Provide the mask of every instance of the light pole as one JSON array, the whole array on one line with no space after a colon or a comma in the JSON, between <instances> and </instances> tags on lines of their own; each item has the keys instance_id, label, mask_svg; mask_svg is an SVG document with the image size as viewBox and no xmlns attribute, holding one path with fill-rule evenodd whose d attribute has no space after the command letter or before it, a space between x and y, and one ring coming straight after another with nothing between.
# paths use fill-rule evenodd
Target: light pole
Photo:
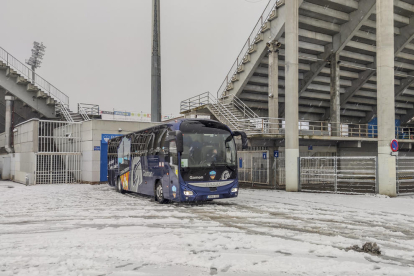
<instances>
[{"instance_id":1,"label":"light pole","mask_svg":"<svg viewBox=\"0 0 414 276\"><path fill-rule=\"evenodd\" d=\"M32 55L27 61L26 59L26 64L30 65L32 70L32 79L33 85L35 82L35 70L40 67L45 51L46 47L41 43L35 41L33 44Z\"/></svg>"},{"instance_id":2,"label":"light pole","mask_svg":"<svg viewBox=\"0 0 414 276\"><path fill-rule=\"evenodd\" d=\"M151 76L151 122L161 122L161 56L160 33L160 0L153 0L152 3L153 10L152 31L152 53Z\"/></svg>"}]
</instances>

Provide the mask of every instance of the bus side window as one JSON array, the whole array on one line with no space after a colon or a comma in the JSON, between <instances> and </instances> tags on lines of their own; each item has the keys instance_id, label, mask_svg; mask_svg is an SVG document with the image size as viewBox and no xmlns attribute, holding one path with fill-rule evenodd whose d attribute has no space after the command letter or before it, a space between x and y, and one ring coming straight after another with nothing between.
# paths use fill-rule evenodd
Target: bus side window
<instances>
[{"instance_id":1,"label":"bus side window","mask_svg":"<svg viewBox=\"0 0 414 276\"><path fill-rule=\"evenodd\" d=\"M153 153L154 136L154 134L152 133L148 133L147 136L146 145L147 155L152 155Z\"/></svg>"},{"instance_id":2,"label":"bus side window","mask_svg":"<svg viewBox=\"0 0 414 276\"><path fill-rule=\"evenodd\" d=\"M170 165L178 165L178 157L176 143L175 141L171 141L169 145L169 151L170 161L169 159Z\"/></svg>"}]
</instances>

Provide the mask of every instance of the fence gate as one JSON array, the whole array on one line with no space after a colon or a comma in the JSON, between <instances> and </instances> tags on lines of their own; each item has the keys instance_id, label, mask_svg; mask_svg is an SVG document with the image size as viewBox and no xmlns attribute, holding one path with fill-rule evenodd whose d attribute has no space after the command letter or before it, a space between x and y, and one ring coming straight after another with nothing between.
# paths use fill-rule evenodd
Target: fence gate
<instances>
[{"instance_id":1,"label":"fence gate","mask_svg":"<svg viewBox=\"0 0 414 276\"><path fill-rule=\"evenodd\" d=\"M356 193L375 193L377 189L377 161L376 157L300 157L300 182L302 191L316 191L333 192Z\"/></svg>"},{"instance_id":2,"label":"fence gate","mask_svg":"<svg viewBox=\"0 0 414 276\"><path fill-rule=\"evenodd\" d=\"M241 182L256 184L262 184L269 185L269 151L266 150L262 151L238 151L239 165L238 172L239 180ZM241 161L241 167L240 165Z\"/></svg>"},{"instance_id":3,"label":"fence gate","mask_svg":"<svg viewBox=\"0 0 414 276\"><path fill-rule=\"evenodd\" d=\"M36 154L35 184L52 184L73 183L77 183L81 181L81 166L82 162L81 153L81 123L71 123L59 121L39 121L38 136L38 151Z\"/></svg>"},{"instance_id":4,"label":"fence gate","mask_svg":"<svg viewBox=\"0 0 414 276\"><path fill-rule=\"evenodd\" d=\"M411 157L397 156L396 172L397 174L397 193L399 194L410 193L414 193L414 157Z\"/></svg>"}]
</instances>

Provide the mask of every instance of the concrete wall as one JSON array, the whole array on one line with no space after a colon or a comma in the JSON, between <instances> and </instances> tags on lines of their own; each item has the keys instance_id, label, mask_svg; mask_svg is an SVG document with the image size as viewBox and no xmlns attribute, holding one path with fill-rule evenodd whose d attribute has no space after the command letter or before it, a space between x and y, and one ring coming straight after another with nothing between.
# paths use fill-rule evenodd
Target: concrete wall
<instances>
[{"instance_id":1,"label":"concrete wall","mask_svg":"<svg viewBox=\"0 0 414 276\"><path fill-rule=\"evenodd\" d=\"M34 184L36 158L35 154L38 149L38 120L30 120L20 125L16 126L13 134L14 136L14 147L15 153L11 155L11 179L17 182L21 183L26 184L26 176L28 176L30 185Z\"/></svg>"},{"instance_id":2,"label":"concrete wall","mask_svg":"<svg viewBox=\"0 0 414 276\"><path fill-rule=\"evenodd\" d=\"M102 134L126 134L157 125L157 123L141 122L112 121L93 120L88 122L84 122L81 127L82 135L81 150L82 148L82 181L89 182L100 182L100 161L101 151L94 151L94 147L101 146L101 140Z\"/></svg>"}]
</instances>

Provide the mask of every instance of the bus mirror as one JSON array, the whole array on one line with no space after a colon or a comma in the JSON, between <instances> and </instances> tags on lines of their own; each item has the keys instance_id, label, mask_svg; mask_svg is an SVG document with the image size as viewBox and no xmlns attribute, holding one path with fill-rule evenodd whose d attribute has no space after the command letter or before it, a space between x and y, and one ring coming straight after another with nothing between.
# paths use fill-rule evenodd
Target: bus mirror
<instances>
[{"instance_id":1,"label":"bus mirror","mask_svg":"<svg viewBox=\"0 0 414 276\"><path fill-rule=\"evenodd\" d=\"M245 132L238 131L234 131L233 134L233 136L241 136L242 144L242 149L247 149L248 147L248 141L247 136Z\"/></svg>"},{"instance_id":2,"label":"bus mirror","mask_svg":"<svg viewBox=\"0 0 414 276\"><path fill-rule=\"evenodd\" d=\"M175 140L176 142L177 151L179 152L183 152L184 150L183 140L183 136L182 132L178 130L179 131L172 131L168 132L168 141L171 140Z\"/></svg>"},{"instance_id":3,"label":"bus mirror","mask_svg":"<svg viewBox=\"0 0 414 276\"><path fill-rule=\"evenodd\" d=\"M183 136L182 132L178 130L177 132L176 130L176 141L177 151L179 152L183 152L184 150L183 140Z\"/></svg>"}]
</instances>

